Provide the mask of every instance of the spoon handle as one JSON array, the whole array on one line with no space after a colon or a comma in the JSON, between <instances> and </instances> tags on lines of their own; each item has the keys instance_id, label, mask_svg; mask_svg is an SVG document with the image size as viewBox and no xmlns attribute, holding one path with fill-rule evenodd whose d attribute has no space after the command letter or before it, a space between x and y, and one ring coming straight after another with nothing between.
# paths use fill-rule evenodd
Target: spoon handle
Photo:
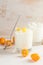
<instances>
[{"instance_id":1,"label":"spoon handle","mask_svg":"<svg viewBox=\"0 0 43 65\"><path fill-rule=\"evenodd\" d=\"M15 24L11 33L10 38L11 39L13 33L17 24L19 20L20 16L17 18L17 20Z\"/></svg>"}]
</instances>

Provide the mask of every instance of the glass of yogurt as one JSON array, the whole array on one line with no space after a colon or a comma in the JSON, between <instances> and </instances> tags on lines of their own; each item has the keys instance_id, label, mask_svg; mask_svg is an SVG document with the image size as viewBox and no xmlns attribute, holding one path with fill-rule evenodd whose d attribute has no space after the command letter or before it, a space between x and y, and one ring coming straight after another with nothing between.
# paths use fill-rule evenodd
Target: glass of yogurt
<instances>
[{"instance_id":1,"label":"glass of yogurt","mask_svg":"<svg viewBox=\"0 0 43 65\"><path fill-rule=\"evenodd\" d=\"M33 35L33 33L31 29L29 28L24 27L22 28L16 28L15 31L15 45L16 49L20 50L24 48L29 49L33 48L32 47Z\"/></svg>"}]
</instances>

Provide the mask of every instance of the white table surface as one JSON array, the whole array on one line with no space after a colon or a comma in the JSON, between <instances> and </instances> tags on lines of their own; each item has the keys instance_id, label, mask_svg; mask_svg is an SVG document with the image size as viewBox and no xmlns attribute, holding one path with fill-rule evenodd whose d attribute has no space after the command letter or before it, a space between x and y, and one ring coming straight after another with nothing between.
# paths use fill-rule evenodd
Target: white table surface
<instances>
[{"instance_id":1,"label":"white table surface","mask_svg":"<svg viewBox=\"0 0 43 65\"><path fill-rule=\"evenodd\" d=\"M39 46L33 46L31 52L30 50L29 56L24 58L19 55L21 54L16 53L12 53L14 54L10 53L12 54L8 53L3 53L3 51L0 51L0 65L43 65L43 46L41 45ZM40 60L36 62L31 61L30 59L32 59L30 57L31 53L38 53L40 56Z\"/></svg>"}]
</instances>

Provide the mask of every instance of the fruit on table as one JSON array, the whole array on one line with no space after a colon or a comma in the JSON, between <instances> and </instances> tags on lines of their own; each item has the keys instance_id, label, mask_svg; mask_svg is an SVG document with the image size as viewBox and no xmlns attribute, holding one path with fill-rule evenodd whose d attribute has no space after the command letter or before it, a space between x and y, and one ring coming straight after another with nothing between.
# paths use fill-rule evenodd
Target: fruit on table
<instances>
[{"instance_id":1,"label":"fruit on table","mask_svg":"<svg viewBox=\"0 0 43 65\"><path fill-rule=\"evenodd\" d=\"M24 57L28 56L29 50L27 49L22 49L22 53L21 51L23 57Z\"/></svg>"},{"instance_id":2,"label":"fruit on table","mask_svg":"<svg viewBox=\"0 0 43 65\"><path fill-rule=\"evenodd\" d=\"M13 36L12 40L7 40L3 37L1 37L0 40L0 45L4 45L11 46L15 43L15 38Z\"/></svg>"},{"instance_id":3,"label":"fruit on table","mask_svg":"<svg viewBox=\"0 0 43 65\"><path fill-rule=\"evenodd\" d=\"M17 27L16 31L20 31L22 29L18 28Z\"/></svg>"},{"instance_id":4,"label":"fruit on table","mask_svg":"<svg viewBox=\"0 0 43 65\"><path fill-rule=\"evenodd\" d=\"M41 58L40 57L37 53L33 53L32 55L31 53L31 57L33 61L37 61Z\"/></svg>"},{"instance_id":5,"label":"fruit on table","mask_svg":"<svg viewBox=\"0 0 43 65\"><path fill-rule=\"evenodd\" d=\"M6 39L2 37L1 39L0 37L0 44L3 45L5 44Z\"/></svg>"},{"instance_id":6,"label":"fruit on table","mask_svg":"<svg viewBox=\"0 0 43 65\"><path fill-rule=\"evenodd\" d=\"M26 32L26 28L22 28L22 32Z\"/></svg>"},{"instance_id":7,"label":"fruit on table","mask_svg":"<svg viewBox=\"0 0 43 65\"><path fill-rule=\"evenodd\" d=\"M8 46L12 46L13 45L11 41L12 40L6 40L6 45Z\"/></svg>"},{"instance_id":8,"label":"fruit on table","mask_svg":"<svg viewBox=\"0 0 43 65\"><path fill-rule=\"evenodd\" d=\"M15 39L13 36L12 40L6 40L6 44L7 46L11 46L14 45Z\"/></svg>"}]
</instances>

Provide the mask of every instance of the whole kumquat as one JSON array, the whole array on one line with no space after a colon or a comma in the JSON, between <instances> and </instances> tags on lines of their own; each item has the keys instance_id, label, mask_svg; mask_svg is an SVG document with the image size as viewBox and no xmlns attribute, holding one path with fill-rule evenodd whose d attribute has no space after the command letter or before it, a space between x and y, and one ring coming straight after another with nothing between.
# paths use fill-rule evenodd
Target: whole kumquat
<instances>
[{"instance_id":1,"label":"whole kumquat","mask_svg":"<svg viewBox=\"0 0 43 65\"><path fill-rule=\"evenodd\" d=\"M24 57L28 56L29 51L27 50L29 49L22 49L22 56Z\"/></svg>"}]
</instances>

